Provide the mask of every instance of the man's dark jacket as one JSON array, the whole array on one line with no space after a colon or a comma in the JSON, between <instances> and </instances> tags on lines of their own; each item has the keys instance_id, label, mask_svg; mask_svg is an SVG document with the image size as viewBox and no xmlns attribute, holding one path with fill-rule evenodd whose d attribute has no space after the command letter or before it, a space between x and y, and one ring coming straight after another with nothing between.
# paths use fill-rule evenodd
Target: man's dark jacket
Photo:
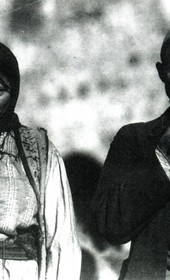
<instances>
[{"instance_id":1,"label":"man's dark jacket","mask_svg":"<svg viewBox=\"0 0 170 280\"><path fill-rule=\"evenodd\" d=\"M145 123L139 123L127 125L121 128L115 137L112 143L103 168L98 188L93 201L94 212L98 228L101 234L112 244L120 244L132 241L130 253L128 260L124 262L119 279L130 280L161 280L165 279L167 264L168 247L170 244L170 182L161 165L155 153L155 150L162 136L170 124L170 107L162 116L152 121Z\"/></svg>"}]
</instances>

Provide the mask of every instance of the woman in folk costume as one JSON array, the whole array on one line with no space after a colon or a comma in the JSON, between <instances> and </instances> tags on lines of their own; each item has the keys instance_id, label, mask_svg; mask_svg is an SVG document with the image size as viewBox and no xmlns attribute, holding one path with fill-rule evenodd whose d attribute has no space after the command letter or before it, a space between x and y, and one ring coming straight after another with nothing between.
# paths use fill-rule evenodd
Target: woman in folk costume
<instances>
[{"instance_id":1,"label":"woman in folk costume","mask_svg":"<svg viewBox=\"0 0 170 280\"><path fill-rule=\"evenodd\" d=\"M71 195L63 161L57 150L48 138L45 129L34 129L26 127L20 124L18 117L14 112L15 107L19 93L19 82L20 78L18 64L16 59L12 52L4 45L0 42L0 279L25 280L64 280L68 279L79 280L81 261L81 253L76 234L73 208Z\"/></svg>"}]
</instances>

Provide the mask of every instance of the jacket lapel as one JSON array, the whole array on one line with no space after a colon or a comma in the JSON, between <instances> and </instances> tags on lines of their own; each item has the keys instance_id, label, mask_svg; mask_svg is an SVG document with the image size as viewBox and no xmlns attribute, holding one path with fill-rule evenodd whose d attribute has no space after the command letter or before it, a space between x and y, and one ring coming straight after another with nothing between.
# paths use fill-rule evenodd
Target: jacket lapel
<instances>
[{"instance_id":1,"label":"jacket lapel","mask_svg":"<svg viewBox=\"0 0 170 280\"><path fill-rule=\"evenodd\" d=\"M155 146L158 144L162 136L170 124L170 106L160 117L150 122L149 121L148 132L148 136L149 138Z\"/></svg>"},{"instance_id":2,"label":"jacket lapel","mask_svg":"<svg viewBox=\"0 0 170 280\"><path fill-rule=\"evenodd\" d=\"M143 124L142 127L138 127L137 132L137 137L138 139L140 152L145 161L149 161L153 160L155 157L156 159L155 150L162 136L170 124L169 116L170 114L170 108L168 108L163 115L162 115L158 118L154 120Z\"/></svg>"}]
</instances>

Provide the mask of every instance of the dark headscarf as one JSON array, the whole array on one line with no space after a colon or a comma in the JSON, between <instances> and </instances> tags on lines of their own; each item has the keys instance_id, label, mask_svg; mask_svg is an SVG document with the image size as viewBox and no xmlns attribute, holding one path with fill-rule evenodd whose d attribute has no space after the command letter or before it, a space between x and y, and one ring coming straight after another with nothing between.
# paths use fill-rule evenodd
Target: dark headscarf
<instances>
[{"instance_id":1,"label":"dark headscarf","mask_svg":"<svg viewBox=\"0 0 170 280\"><path fill-rule=\"evenodd\" d=\"M9 131L14 126L18 126L19 124L18 118L16 114L14 114L14 112L18 97L19 93L20 77L18 63L16 58L9 48L3 44L1 42L0 44L0 72L3 76L7 78L10 84L10 101L8 107L6 111L0 118L0 131Z\"/></svg>"},{"instance_id":2,"label":"dark headscarf","mask_svg":"<svg viewBox=\"0 0 170 280\"><path fill-rule=\"evenodd\" d=\"M33 177L29 167L23 147L19 129L20 125L18 117L14 112L19 93L20 77L18 63L16 58L9 48L4 45L5 44L0 43L0 82L4 87L10 94L10 99L9 104L6 111L0 117L0 132L5 131L9 132L12 129L14 132L16 143L18 149L18 153L22 161L25 171L26 174L35 192L37 198L37 193L35 190L35 185ZM4 152L3 149L0 149L0 159L8 152ZM6 80L6 78L9 83L8 85L6 81ZM39 201L39 198L36 199ZM2 147L0 148L3 148L3 144ZM11 154L7 154L10 155L11 157Z\"/></svg>"}]
</instances>

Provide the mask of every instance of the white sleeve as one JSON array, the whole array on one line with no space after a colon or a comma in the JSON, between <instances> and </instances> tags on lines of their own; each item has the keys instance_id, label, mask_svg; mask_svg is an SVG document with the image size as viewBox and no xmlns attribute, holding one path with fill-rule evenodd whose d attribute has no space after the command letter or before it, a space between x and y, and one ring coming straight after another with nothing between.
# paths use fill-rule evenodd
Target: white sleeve
<instances>
[{"instance_id":1,"label":"white sleeve","mask_svg":"<svg viewBox=\"0 0 170 280\"><path fill-rule=\"evenodd\" d=\"M79 280L80 276L81 264L81 251L78 240L76 232L76 226L72 198L69 185L63 160L51 142L49 144L49 150L47 172L47 177L45 199L45 218L46 230L47 262L47 271L46 280Z\"/></svg>"}]
</instances>

